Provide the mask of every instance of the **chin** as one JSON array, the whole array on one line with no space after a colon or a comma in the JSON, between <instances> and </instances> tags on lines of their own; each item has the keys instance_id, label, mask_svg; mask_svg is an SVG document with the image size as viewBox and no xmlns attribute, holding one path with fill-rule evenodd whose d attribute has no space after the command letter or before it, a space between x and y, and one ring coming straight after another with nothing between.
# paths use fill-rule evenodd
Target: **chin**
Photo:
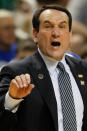
<instances>
[{"instance_id":1,"label":"chin","mask_svg":"<svg viewBox=\"0 0 87 131\"><path fill-rule=\"evenodd\" d=\"M58 54L60 53L53 55L52 57L57 60L61 60L64 55L65 54Z\"/></svg>"}]
</instances>

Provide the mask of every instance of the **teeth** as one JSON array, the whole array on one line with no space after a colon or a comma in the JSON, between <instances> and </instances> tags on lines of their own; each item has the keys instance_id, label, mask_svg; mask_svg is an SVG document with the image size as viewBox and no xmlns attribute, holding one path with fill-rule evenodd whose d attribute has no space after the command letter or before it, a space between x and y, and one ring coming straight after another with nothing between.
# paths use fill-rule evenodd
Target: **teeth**
<instances>
[{"instance_id":1,"label":"teeth","mask_svg":"<svg viewBox=\"0 0 87 131\"><path fill-rule=\"evenodd\" d=\"M52 42L52 46L60 46L60 42Z\"/></svg>"}]
</instances>

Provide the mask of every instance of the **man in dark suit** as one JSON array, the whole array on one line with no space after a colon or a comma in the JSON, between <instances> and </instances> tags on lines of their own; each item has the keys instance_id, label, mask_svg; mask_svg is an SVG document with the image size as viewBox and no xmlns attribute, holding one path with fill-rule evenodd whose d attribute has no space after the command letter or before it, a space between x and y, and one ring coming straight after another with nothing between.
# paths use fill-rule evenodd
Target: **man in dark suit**
<instances>
[{"instance_id":1,"label":"man in dark suit","mask_svg":"<svg viewBox=\"0 0 87 131\"><path fill-rule=\"evenodd\" d=\"M87 65L84 61L78 60L69 56L65 56L64 54L67 50L71 43L71 32L72 20L71 15L68 10L64 8L56 6L44 6L44 7L35 12L33 19L33 32L34 40L38 47L38 51L33 55L24 59L24 60L14 63L12 63L6 66L1 70L0 79L0 127L2 130L15 131L86 131L87 129L87 71ZM69 87L72 91L72 98L74 101L72 106L73 107L69 106L72 102L69 103L71 95L62 105L62 96L60 92L60 87L64 88L68 88L68 82L71 81L71 86ZM67 81L65 75L67 73L63 73L62 77L62 81L61 83L59 77L61 73L66 70L70 79ZM64 99L68 98L69 90L64 95ZM58 66L60 62L65 66L62 69ZM65 108L63 104L67 103ZM74 110L74 112L71 111ZM64 112L65 109L65 114Z\"/></svg>"}]
</instances>

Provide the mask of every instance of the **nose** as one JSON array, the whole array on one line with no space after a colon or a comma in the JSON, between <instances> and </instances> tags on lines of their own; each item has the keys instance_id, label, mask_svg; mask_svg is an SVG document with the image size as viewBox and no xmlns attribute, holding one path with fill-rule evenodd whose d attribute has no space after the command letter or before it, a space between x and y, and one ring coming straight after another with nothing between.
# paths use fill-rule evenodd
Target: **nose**
<instances>
[{"instance_id":1,"label":"nose","mask_svg":"<svg viewBox=\"0 0 87 131\"><path fill-rule=\"evenodd\" d=\"M55 38L60 37L60 30L59 32L58 28L54 28L52 31L52 36Z\"/></svg>"}]
</instances>

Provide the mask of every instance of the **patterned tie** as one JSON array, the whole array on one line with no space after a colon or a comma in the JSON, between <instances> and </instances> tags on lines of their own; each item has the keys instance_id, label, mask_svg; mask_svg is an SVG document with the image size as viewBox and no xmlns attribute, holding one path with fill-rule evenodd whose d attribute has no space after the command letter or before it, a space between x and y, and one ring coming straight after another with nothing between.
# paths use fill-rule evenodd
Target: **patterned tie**
<instances>
[{"instance_id":1,"label":"patterned tie","mask_svg":"<svg viewBox=\"0 0 87 131\"><path fill-rule=\"evenodd\" d=\"M72 90L72 88L69 75L65 70L64 65L60 62L59 61L57 68L59 69L59 73L58 80L60 93L61 101L62 108L63 120L63 125L64 131L77 131L77 130L76 115L74 101Z\"/></svg>"}]
</instances>

